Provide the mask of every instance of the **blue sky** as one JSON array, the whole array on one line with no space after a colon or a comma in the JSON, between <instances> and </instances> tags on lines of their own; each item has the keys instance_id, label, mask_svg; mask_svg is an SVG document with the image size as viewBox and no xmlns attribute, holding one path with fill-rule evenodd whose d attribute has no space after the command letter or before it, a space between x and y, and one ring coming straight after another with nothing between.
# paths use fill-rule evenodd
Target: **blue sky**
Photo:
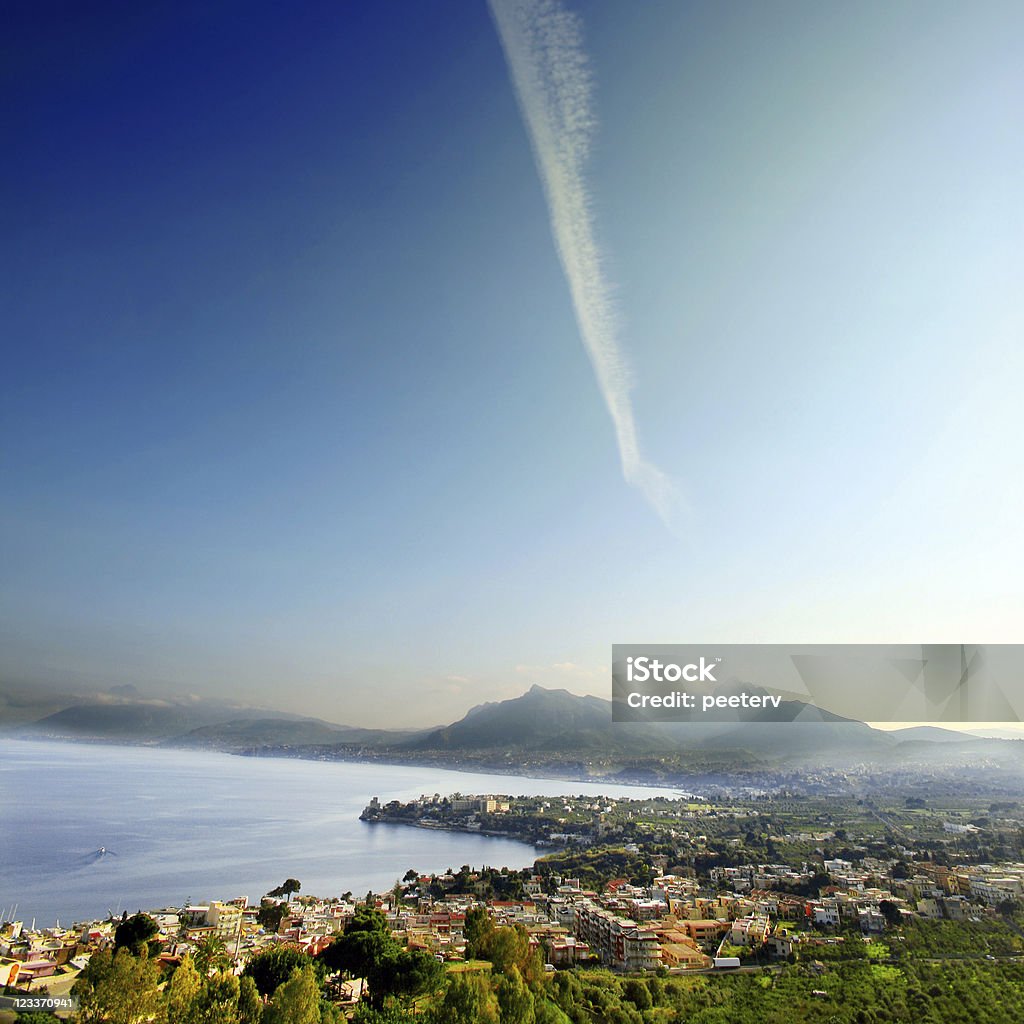
<instances>
[{"instance_id":1,"label":"blue sky","mask_svg":"<svg viewBox=\"0 0 1024 1024\"><path fill-rule=\"evenodd\" d=\"M4 366L0 412L0 672L10 681L214 693L365 724L435 722L537 683L608 695L612 642L1021 642L1024 421L1020 408L1024 81L1018 50L1024 19L1018 4L589 4L576 8L593 81L594 141L584 174L643 455L674 481L681 507L668 525L622 474L615 430L584 347L533 154L497 30L485 3L21 5L5 43Z\"/></svg>"}]
</instances>

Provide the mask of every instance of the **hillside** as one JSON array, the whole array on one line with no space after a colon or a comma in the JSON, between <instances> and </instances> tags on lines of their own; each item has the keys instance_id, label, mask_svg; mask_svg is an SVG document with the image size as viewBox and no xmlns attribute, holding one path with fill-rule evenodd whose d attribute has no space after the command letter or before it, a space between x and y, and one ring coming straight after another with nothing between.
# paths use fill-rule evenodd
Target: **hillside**
<instances>
[{"instance_id":1,"label":"hillside","mask_svg":"<svg viewBox=\"0 0 1024 1024\"><path fill-rule=\"evenodd\" d=\"M153 743L171 747L328 758L371 757L385 761L499 767L503 770L570 769L585 776L598 763L604 772L625 772L631 780L710 768L726 772L782 765L795 766L873 764L877 766L993 763L1018 768L1024 758L1024 741L982 739L930 726L886 732L830 714L798 700L783 701L778 708L739 710L731 721L612 722L612 701L535 686L517 698L478 705L448 726L419 731L367 729L282 712L201 700L173 701L145 699L131 688L124 687L70 703L46 714L31 722L15 720L13 734L26 738L48 738L125 743ZM20 718L35 709L25 703L17 709Z\"/></svg>"},{"instance_id":2,"label":"hillside","mask_svg":"<svg viewBox=\"0 0 1024 1024\"><path fill-rule=\"evenodd\" d=\"M592 696L580 697L563 690L549 690L534 686L520 697L497 703L489 703L472 708L460 721L431 732L404 745L408 750L558 749L579 751L611 740L611 703Z\"/></svg>"},{"instance_id":3,"label":"hillside","mask_svg":"<svg viewBox=\"0 0 1024 1024\"><path fill-rule=\"evenodd\" d=\"M777 709L750 711L741 720L728 722L700 721L663 723L645 722L613 723L611 701L535 686L519 698L477 706L455 724L431 732L405 745L404 749L420 751L483 752L563 752L568 756L615 753L634 756L724 750L756 752L760 755L871 752L891 751L896 741L860 722L847 721L798 701L787 701Z\"/></svg>"},{"instance_id":4,"label":"hillside","mask_svg":"<svg viewBox=\"0 0 1024 1024\"><path fill-rule=\"evenodd\" d=\"M231 750L249 750L267 747L289 747L352 745L374 747L397 743L419 734L411 731L396 731L356 728L334 724L316 719L287 720L278 718L249 719L244 718L199 728L165 741L167 746Z\"/></svg>"},{"instance_id":5,"label":"hillside","mask_svg":"<svg viewBox=\"0 0 1024 1024\"><path fill-rule=\"evenodd\" d=\"M229 716L227 710L152 702L97 703L75 703L22 728L23 733L56 738L150 742L167 738Z\"/></svg>"}]
</instances>

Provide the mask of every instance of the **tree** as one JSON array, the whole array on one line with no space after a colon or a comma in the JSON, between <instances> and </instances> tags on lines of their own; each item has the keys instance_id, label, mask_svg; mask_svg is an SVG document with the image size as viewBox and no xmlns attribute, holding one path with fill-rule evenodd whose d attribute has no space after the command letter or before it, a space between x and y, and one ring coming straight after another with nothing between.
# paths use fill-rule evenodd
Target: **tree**
<instances>
[{"instance_id":1,"label":"tree","mask_svg":"<svg viewBox=\"0 0 1024 1024\"><path fill-rule=\"evenodd\" d=\"M80 1002L78 1024L142 1024L157 1014L161 1007L161 1000L158 988L158 968L143 952L141 956L133 956L125 947L114 952L106 951L95 952L71 989Z\"/></svg>"},{"instance_id":2,"label":"tree","mask_svg":"<svg viewBox=\"0 0 1024 1024\"><path fill-rule=\"evenodd\" d=\"M159 928L156 922L149 916L143 913L137 913L131 917L123 919L115 930L115 950L126 949L134 955L139 956L148 946L149 941L158 934Z\"/></svg>"},{"instance_id":3,"label":"tree","mask_svg":"<svg viewBox=\"0 0 1024 1024\"><path fill-rule=\"evenodd\" d=\"M386 919L380 911L365 905L356 906L353 916L346 925L343 933L319 955L319 959L331 971L344 971L354 977L367 977L375 964L394 951L399 945L391 936Z\"/></svg>"},{"instance_id":4,"label":"tree","mask_svg":"<svg viewBox=\"0 0 1024 1024\"><path fill-rule=\"evenodd\" d=\"M638 1010L646 1010L651 1008L653 1004L649 987L642 980L636 979L627 979L624 985L623 994L625 998L634 1004Z\"/></svg>"},{"instance_id":5,"label":"tree","mask_svg":"<svg viewBox=\"0 0 1024 1024\"><path fill-rule=\"evenodd\" d=\"M312 966L301 969L296 969L288 980L278 988L263 1017L264 1024L321 1024L320 995L320 988Z\"/></svg>"},{"instance_id":6,"label":"tree","mask_svg":"<svg viewBox=\"0 0 1024 1024\"><path fill-rule=\"evenodd\" d=\"M534 995L527 986L517 968L513 966L508 973L500 978L496 987L496 994L499 1006L501 1024L535 1024Z\"/></svg>"},{"instance_id":7,"label":"tree","mask_svg":"<svg viewBox=\"0 0 1024 1024\"><path fill-rule=\"evenodd\" d=\"M329 1001L321 995L320 1009L321 1017L321 1024L348 1024L348 1015L332 1002Z\"/></svg>"},{"instance_id":8,"label":"tree","mask_svg":"<svg viewBox=\"0 0 1024 1024\"><path fill-rule=\"evenodd\" d=\"M435 1009L433 1019L438 1024L499 1024L500 1012L498 1001L485 977L477 973L465 973L454 976L447 987L443 1000Z\"/></svg>"},{"instance_id":9,"label":"tree","mask_svg":"<svg viewBox=\"0 0 1024 1024\"><path fill-rule=\"evenodd\" d=\"M279 902L273 902L264 898L256 916L257 921L266 931L276 932L279 928L287 909L287 905Z\"/></svg>"},{"instance_id":10,"label":"tree","mask_svg":"<svg viewBox=\"0 0 1024 1024\"><path fill-rule=\"evenodd\" d=\"M260 1024L263 1012L263 1003L253 977L243 975L239 979L238 1014L239 1024Z\"/></svg>"},{"instance_id":11,"label":"tree","mask_svg":"<svg viewBox=\"0 0 1024 1024\"><path fill-rule=\"evenodd\" d=\"M879 904L879 909L889 927L893 927L900 923L901 915L899 908L893 901L882 899Z\"/></svg>"},{"instance_id":12,"label":"tree","mask_svg":"<svg viewBox=\"0 0 1024 1024\"><path fill-rule=\"evenodd\" d=\"M511 968L516 967L522 971L526 970L530 955L529 938L524 928L520 924L508 927L494 928L480 944L480 955L491 961L495 972L501 974L507 974Z\"/></svg>"},{"instance_id":13,"label":"tree","mask_svg":"<svg viewBox=\"0 0 1024 1024\"><path fill-rule=\"evenodd\" d=\"M329 969L366 979L369 990L368 999L372 1008L381 1009L389 996L409 999L439 986L444 969L429 953L409 952L392 936L386 918L379 910L363 906L357 908L342 934L320 954L319 960Z\"/></svg>"},{"instance_id":14,"label":"tree","mask_svg":"<svg viewBox=\"0 0 1024 1024\"><path fill-rule=\"evenodd\" d=\"M568 1016L559 1008L552 1003L542 999L535 1000L535 1024L572 1024Z\"/></svg>"},{"instance_id":15,"label":"tree","mask_svg":"<svg viewBox=\"0 0 1024 1024\"><path fill-rule=\"evenodd\" d=\"M224 968L230 965L231 959L228 954L225 942L221 937L211 933L203 936L196 941L193 957L196 968L204 977L209 974L211 970Z\"/></svg>"},{"instance_id":16,"label":"tree","mask_svg":"<svg viewBox=\"0 0 1024 1024\"><path fill-rule=\"evenodd\" d=\"M203 985L203 980L190 955L186 953L167 985L165 993L166 1011L168 1024L192 1024L196 1011L196 1004Z\"/></svg>"},{"instance_id":17,"label":"tree","mask_svg":"<svg viewBox=\"0 0 1024 1024\"><path fill-rule=\"evenodd\" d=\"M405 1010L394 1005L389 1006L382 1010L376 1010L365 1003L360 1003L356 1008L354 1015L351 1019L352 1024L422 1024L423 1018L412 1014Z\"/></svg>"},{"instance_id":18,"label":"tree","mask_svg":"<svg viewBox=\"0 0 1024 1024\"><path fill-rule=\"evenodd\" d=\"M279 886L271 890L267 895L274 897L279 897L283 896L289 901L291 894L301 890L301 882L294 878L288 878Z\"/></svg>"},{"instance_id":19,"label":"tree","mask_svg":"<svg viewBox=\"0 0 1024 1024\"><path fill-rule=\"evenodd\" d=\"M219 972L207 981L205 988L198 1001L199 1019L203 1024L237 1024L240 987L239 979L229 972Z\"/></svg>"},{"instance_id":20,"label":"tree","mask_svg":"<svg viewBox=\"0 0 1024 1024\"><path fill-rule=\"evenodd\" d=\"M262 996L272 996L278 987L289 980L295 970L314 965L314 961L303 951L293 946L278 946L259 952L249 960L243 972L243 977L251 977ZM323 967L315 964L315 969L322 981L324 974Z\"/></svg>"},{"instance_id":21,"label":"tree","mask_svg":"<svg viewBox=\"0 0 1024 1024\"><path fill-rule=\"evenodd\" d=\"M423 951L410 951L402 950L394 960L387 964L387 968L377 979L377 984L383 984L385 988L385 996L393 995L404 1001L411 1000L422 994L436 990L442 984L445 974L444 966L432 955Z\"/></svg>"},{"instance_id":22,"label":"tree","mask_svg":"<svg viewBox=\"0 0 1024 1024\"><path fill-rule=\"evenodd\" d=\"M494 923L485 909L480 907L474 907L466 912L463 932L467 946L467 958L476 959L483 955L481 951L486 945L495 929Z\"/></svg>"}]
</instances>

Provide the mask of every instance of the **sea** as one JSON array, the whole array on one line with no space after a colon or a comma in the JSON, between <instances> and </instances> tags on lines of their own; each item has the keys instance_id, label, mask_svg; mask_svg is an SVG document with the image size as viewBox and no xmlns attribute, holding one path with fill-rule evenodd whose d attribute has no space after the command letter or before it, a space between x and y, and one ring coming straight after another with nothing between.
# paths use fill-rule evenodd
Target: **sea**
<instances>
[{"instance_id":1,"label":"sea","mask_svg":"<svg viewBox=\"0 0 1024 1024\"><path fill-rule=\"evenodd\" d=\"M368 763L237 756L223 753L92 744L0 740L0 918L46 927L153 909L245 896L252 902L289 877L300 880L303 893L327 897L387 890L410 869L429 874L465 865L524 868L544 852L510 839L359 821L359 815L370 799L410 801L424 794L597 795L640 798L671 793L663 789Z\"/></svg>"}]
</instances>

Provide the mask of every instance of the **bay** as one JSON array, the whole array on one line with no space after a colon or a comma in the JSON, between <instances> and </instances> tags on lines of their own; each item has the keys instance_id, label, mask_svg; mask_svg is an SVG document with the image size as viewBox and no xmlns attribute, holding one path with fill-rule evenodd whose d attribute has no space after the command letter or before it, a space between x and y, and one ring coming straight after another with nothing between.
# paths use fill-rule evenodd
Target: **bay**
<instances>
[{"instance_id":1,"label":"bay","mask_svg":"<svg viewBox=\"0 0 1024 1024\"><path fill-rule=\"evenodd\" d=\"M371 763L240 757L221 753L84 744L0 740L0 913L45 926L181 904L246 895L252 902L288 877L299 878L304 893L326 896L386 890L411 867L424 874L464 865L526 867L543 851L510 839L360 822L357 817L372 796L407 801L426 794L666 796L666 790Z\"/></svg>"}]
</instances>

